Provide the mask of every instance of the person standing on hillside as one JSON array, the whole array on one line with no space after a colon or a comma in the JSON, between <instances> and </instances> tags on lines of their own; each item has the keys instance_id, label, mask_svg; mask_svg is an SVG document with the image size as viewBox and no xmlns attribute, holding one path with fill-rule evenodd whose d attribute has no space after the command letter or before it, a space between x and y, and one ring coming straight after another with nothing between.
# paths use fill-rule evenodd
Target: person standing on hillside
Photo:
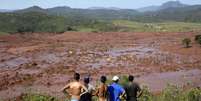
<instances>
[{"instance_id":1,"label":"person standing on hillside","mask_svg":"<svg viewBox=\"0 0 201 101\"><path fill-rule=\"evenodd\" d=\"M135 82L133 82L134 78L135 77L131 75L130 74L128 78L129 82L129 83L124 86L126 87L124 87L127 97L126 101L137 101L137 98L140 97L140 96L142 93L140 86Z\"/></svg>"},{"instance_id":2,"label":"person standing on hillside","mask_svg":"<svg viewBox=\"0 0 201 101\"><path fill-rule=\"evenodd\" d=\"M107 89L106 80L107 80L106 76L101 76L100 80L101 82L101 83L98 87L96 91L95 95L98 96L98 101L107 101Z\"/></svg>"},{"instance_id":3,"label":"person standing on hillside","mask_svg":"<svg viewBox=\"0 0 201 101\"><path fill-rule=\"evenodd\" d=\"M118 84L119 80L119 77L118 76L114 76L112 80L113 82L108 88L109 95L110 101L121 101L121 99L125 97L125 91L123 87L122 86Z\"/></svg>"},{"instance_id":4,"label":"person standing on hillside","mask_svg":"<svg viewBox=\"0 0 201 101\"><path fill-rule=\"evenodd\" d=\"M62 90L64 93L68 93L69 94L71 98L70 97L70 101L79 101L80 100L80 96L85 93L86 93L87 89L86 87L79 82L80 78L80 74L79 73L75 73L74 76L74 81L66 85Z\"/></svg>"},{"instance_id":5,"label":"person standing on hillside","mask_svg":"<svg viewBox=\"0 0 201 101\"><path fill-rule=\"evenodd\" d=\"M90 77L86 77L85 79L84 77L84 85L87 89L87 92L82 95L80 99L80 101L92 101L93 92L95 91L95 87L94 86L90 84Z\"/></svg>"}]
</instances>

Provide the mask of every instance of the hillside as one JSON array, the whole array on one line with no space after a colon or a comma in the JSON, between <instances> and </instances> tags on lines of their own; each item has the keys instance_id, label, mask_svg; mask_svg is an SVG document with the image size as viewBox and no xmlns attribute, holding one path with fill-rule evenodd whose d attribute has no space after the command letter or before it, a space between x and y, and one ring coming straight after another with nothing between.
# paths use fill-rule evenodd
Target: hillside
<instances>
[{"instance_id":1,"label":"hillside","mask_svg":"<svg viewBox=\"0 0 201 101\"><path fill-rule=\"evenodd\" d=\"M155 5L151 6L145 7L137 9L137 11L142 12L158 11L161 10L169 8L178 8L185 7L189 6L189 5L181 3L180 1L169 1L167 2L166 2L159 6L153 6Z\"/></svg>"},{"instance_id":2,"label":"hillside","mask_svg":"<svg viewBox=\"0 0 201 101\"><path fill-rule=\"evenodd\" d=\"M177 8L168 8L153 12L147 12L142 14L136 18L135 19L135 20L142 21L154 22L157 21L171 21L188 22L201 22L201 5L194 5L192 6L188 6Z\"/></svg>"},{"instance_id":3,"label":"hillside","mask_svg":"<svg viewBox=\"0 0 201 101\"><path fill-rule=\"evenodd\" d=\"M118 26L114 25L112 22L116 20L125 20L133 22L147 23L170 22L194 22L198 23L201 22L201 5L195 5L189 6L181 3L177 1L171 1L165 3L159 7L160 9L158 10L158 7L154 6L146 8L147 9L155 8L148 12L138 12L137 10L127 9L122 9L111 7L113 8L104 8L96 7L85 9L81 9L66 7L68 6L49 8L45 9L37 6L30 7L25 9L17 10L16 11L0 13L0 32L12 33L23 32L56 32L75 31L85 31L89 32L94 31L94 32L101 31L126 31L131 30L126 27Z\"/></svg>"},{"instance_id":4,"label":"hillside","mask_svg":"<svg viewBox=\"0 0 201 101\"><path fill-rule=\"evenodd\" d=\"M64 16L53 14L48 14L44 12L39 12L31 10L30 12L20 12L4 13L0 13L0 32L13 33L35 32L47 32L58 33L62 33L66 31L85 31L86 29L90 31L111 31L114 29L112 23L108 22L85 17L83 17L80 15L74 15Z\"/></svg>"},{"instance_id":5,"label":"hillside","mask_svg":"<svg viewBox=\"0 0 201 101\"><path fill-rule=\"evenodd\" d=\"M79 20L81 18L86 18L100 20L131 20L143 22L149 22L168 21L173 21L192 22L200 22L201 14L200 15L201 9L201 5L191 5L184 4L178 1L171 1L163 3L161 6L153 6L147 7L140 9L135 10L129 9L123 9L111 7L111 8L94 7L86 9L78 9L67 7L68 6L50 8L46 9L41 8L37 6L35 6L21 10L14 11L17 13L34 12L39 12L44 13L50 15L63 16L67 18L78 18L75 20ZM148 10L149 12L146 11Z\"/></svg>"},{"instance_id":6,"label":"hillside","mask_svg":"<svg viewBox=\"0 0 201 101\"><path fill-rule=\"evenodd\" d=\"M71 17L83 17L95 19L107 20L120 19L128 19L138 14L139 13L135 10L127 9L120 9L116 10L112 8L100 8L90 9L92 8L86 9L79 9L71 8L66 6L62 7L57 7L45 9L36 6L28 8L22 10L18 10L14 12L21 13L33 11L36 12L42 12L48 14L60 16Z\"/></svg>"}]
</instances>

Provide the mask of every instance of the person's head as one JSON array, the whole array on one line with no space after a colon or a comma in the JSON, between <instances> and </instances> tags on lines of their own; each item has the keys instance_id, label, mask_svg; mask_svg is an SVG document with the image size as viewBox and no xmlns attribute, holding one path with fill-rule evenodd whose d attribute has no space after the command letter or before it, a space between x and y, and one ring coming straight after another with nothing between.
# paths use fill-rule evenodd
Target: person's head
<instances>
[{"instance_id":1,"label":"person's head","mask_svg":"<svg viewBox=\"0 0 201 101\"><path fill-rule=\"evenodd\" d=\"M106 76L101 76L100 81L103 83L105 83L107 79Z\"/></svg>"},{"instance_id":2,"label":"person's head","mask_svg":"<svg viewBox=\"0 0 201 101\"><path fill-rule=\"evenodd\" d=\"M90 80L90 78L89 77L85 77L84 79L84 83L87 84L89 84Z\"/></svg>"},{"instance_id":3,"label":"person's head","mask_svg":"<svg viewBox=\"0 0 201 101\"><path fill-rule=\"evenodd\" d=\"M74 79L77 81L81 80L80 79L80 74L78 73L74 73Z\"/></svg>"},{"instance_id":4,"label":"person's head","mask_svg":"<svg viewBox=\"0 0 201 101\"><path fill-rule=\"evenodd\" d=\"M135 77L131 75L130 74L128 78L129 82L133 82L134 78Z\"/></svg>"},{"instance_id":5,"label":"person's head","mask_svg":"<svg viewBox=\"0 0 201 101\"><path fill-rule=\"evenodd\" d=\"M114 76L112 80L113 82L118 83L119 79L119 77L118 76Z\"/></svg>"}]
</instances>

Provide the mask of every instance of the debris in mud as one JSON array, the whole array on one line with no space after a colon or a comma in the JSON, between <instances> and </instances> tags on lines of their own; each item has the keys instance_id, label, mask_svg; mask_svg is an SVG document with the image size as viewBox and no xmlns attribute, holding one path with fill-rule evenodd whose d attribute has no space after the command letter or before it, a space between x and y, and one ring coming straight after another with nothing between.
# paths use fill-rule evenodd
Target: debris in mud
<instances>
[{"instance_id":1,"label":"debris in mud","mask_svg":"<svg viewBox=\"0 0 201 101\"><path fill-rule=\"evenodd\" d=\"M24 93L22 89L26 89L26 87L32 87L32 89L44 89L47 93L60 94L56 90L65 85L70 79L75 71L80 73L82 76L85 75L91 74L94 80L98 79L100 75L124 75L133 74L142 79L143 83L154 85L156 85L149 82L144 82L147 78L146 77L156 73L164 73L185 70L189 70L200 69L201 67L200 47L195 46L187 50L180 49L180 39L185 35L178 33L157 33L157 35L154 33L101 33L101 36L97 37L100 33L74 33L69 32L69 33L49 35L45 34L42 36L37 36L33 37L28 35L22 37L28 37L29 40L20 40L20 36L16 35L19 39L14 40L9 40L9 42L0 44L0 82L0 96L5 95L4 91ZM190 72L182 72L186 74L183 79L189 80L189 78L194 77L196 82L191 82L196 85L201 82L198 76L200 74L187 75ZM169 82L184 82L177 79ZM164 80L169 79L169 74L163 78ZM15 91L9 88L17 89L21 86L20 90ZM156 74L160 76L165 74ZM158 82L162 82L162 78ZM192 34L185 34L190 36ZM15 35L13 35L14 39Z\"/></svg>"}]
</instances>

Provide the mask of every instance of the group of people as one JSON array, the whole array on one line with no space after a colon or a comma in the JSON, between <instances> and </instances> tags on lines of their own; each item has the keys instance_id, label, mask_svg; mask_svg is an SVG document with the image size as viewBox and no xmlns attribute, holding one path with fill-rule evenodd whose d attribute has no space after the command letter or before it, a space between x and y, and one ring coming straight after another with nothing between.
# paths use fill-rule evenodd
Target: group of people
<instances>
[{"instance_id":1,"label":"group of people","mask_svg":"<svg viewBox=\"0 0 201 101\"><path fill-rule=\"evenodd\" d=\"M90 78L89 76L85 78L84 79L84 84L83 84L79 81L80 79L80 75L79 73L75 73L74 76L74 81L66 85L62 90L64 93L69 95L70 99L70 101L92 101L92 97L95 96L99 97L98 98L98 101L122 101L122 99L126 100L127 101L137 101L137 99L142 93L140 86L135 82L132 80L134 80L134 76L130 75L128 77L129 83L123 86L122 87L119 83L120 78L118 76L114 76L112 79L113 82L111 84L107 85L106 83L107 79L106 76L101 76L100 79L101 84L96 88L92 85L90 83Z\"/></svg>"}]
</instances>

